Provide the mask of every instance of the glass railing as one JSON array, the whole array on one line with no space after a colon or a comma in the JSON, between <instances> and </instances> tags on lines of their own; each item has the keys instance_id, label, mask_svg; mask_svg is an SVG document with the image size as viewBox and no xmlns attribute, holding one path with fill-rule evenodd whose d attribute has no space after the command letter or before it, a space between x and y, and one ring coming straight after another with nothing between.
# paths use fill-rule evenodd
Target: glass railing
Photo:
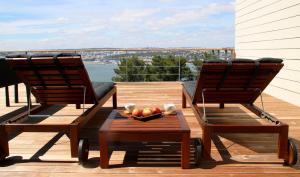
<instances>
[{"instance_id":1,"label":"glass railing","mask_svg":"<svg viewBox=\"0 0 300 177\"><path fill-rule=\"evenodd\" d=\"M94 81L104 81L127 82L133 82L180 81L195 80L199 66L201 66L204 60L217 59L229 60L235 58L235 52L233 48L164 48L147 48L145 49L93 49L71 50L53 50L45 51L47 50L33 51L20 51L0 52L0 56L3 56L14 53L28 53L26 54L43 53L71 52L80 53L90 77Z\"/></svg>"}]
</instances>

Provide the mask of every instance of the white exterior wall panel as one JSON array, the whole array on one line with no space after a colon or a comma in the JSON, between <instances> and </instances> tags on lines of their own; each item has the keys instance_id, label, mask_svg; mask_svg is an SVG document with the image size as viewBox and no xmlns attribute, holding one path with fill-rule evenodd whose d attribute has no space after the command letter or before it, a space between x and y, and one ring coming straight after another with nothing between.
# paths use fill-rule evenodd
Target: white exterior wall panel
<instances>
[{"instance_id":1,"label":"white exterior wall panel","mask_svg":"<svg viewBox=\"0 0 300 177\"><path fill-rule=\"evenodd\" d=\"M296 105L300 106L300 1L298 0L236 0L236 18L235 45L237 58L250 58L255 59L265 57L283 58L285 66L265 91L266 93Z\"/></svg>"}]
</instances>

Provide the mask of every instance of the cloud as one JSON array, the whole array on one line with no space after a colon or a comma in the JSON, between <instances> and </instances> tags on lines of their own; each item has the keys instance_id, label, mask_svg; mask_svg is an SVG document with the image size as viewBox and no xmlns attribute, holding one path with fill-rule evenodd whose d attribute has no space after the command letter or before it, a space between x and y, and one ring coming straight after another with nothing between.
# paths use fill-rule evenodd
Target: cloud
<instances>
[{"instance_id":1,"label":"cloud","mask_svg":"<svg viewBox=\"0 0 300 177\"><path fill-rule=\"evenodd\" d=\"M17 0L0 1L0 9L5 15L0 16L0 40L1 50L32 49L84 48L95 47L188 47L205 47L214 43L216 47L233 46L234 31L233 2L226 0L211 2L211 0L205 2L196 0L179 1L177 0L159 0L155 1L141 0L132 0L128 1L118 0L105 1L89 0L85 1L73 0L53 0L58 2L57 3L45 1L39 3L33 0L28 0L28 3L21 3ZM219 39L211 37L210 42L203 43L202 39L208 36L219 36Z\"/></svg>"},{"instance_id":2,"label":"cloud","mask_svg":"<svg viewBox=\"0 0 300 177\"><path fill-rule=\"evenodd\" d=\"M172 3L177 1L179 0L159 0L159 2L164 3Z\"/></svg>"},{"instance_id":3,"label":"cloud","mask_svg":"<svg viewBox=\"0 0 300 177\"><path fill-rule=\"evenodd\" d=\"M227 12L232 12L233 14L234 8L233 3L225 4L212 3L204 7L197 8L185 10L183 11L179 11L175 13L171 16L166 17L154 22L150 22L148 23L149 27L153 28L154 29L160 29L165 27L169 27L173 25L176 25L185 24L197 21L200 22L200 21L209 17L213 15L220 14Z\"/></svg>"},{"instance_id":4,"label":"cloud","mask_svg":"<svg viewBox=\"0 0 300 177\"><path fill-rule=\"evenodd\" d=\"M138 22L143 21L145 17L149 17L149 16L159 12L161 10L157 8L150 8L148 9L139 9L129 10L125 10L121 12L111 19L114 22L128 23L129 22Z\"/></svg>"}]
</instances>

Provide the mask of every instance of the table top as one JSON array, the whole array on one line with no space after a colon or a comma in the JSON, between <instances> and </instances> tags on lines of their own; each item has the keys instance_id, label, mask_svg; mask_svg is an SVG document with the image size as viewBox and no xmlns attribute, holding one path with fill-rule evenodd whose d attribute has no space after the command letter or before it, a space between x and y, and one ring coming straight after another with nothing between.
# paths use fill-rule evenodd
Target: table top
<instances>
[{"instance_id":1,"label":"table top","mask_svg":"<svg viewBox=\"0 0 300 177\"><path fill-rule=\"evenodd\" d=\"M143 132L150 132L148 133L155 132L190 132L190 130L182 112L178 110L177 112L176 110L176 115L165 115L161 118L153 119L154 120L144 121L136 120L129 115L124 113L123 114L124 109L116 109L112 111L107 119L104 123L99 130L101 132L132 132L136 133Z\"/></svg>"}]
</instances>

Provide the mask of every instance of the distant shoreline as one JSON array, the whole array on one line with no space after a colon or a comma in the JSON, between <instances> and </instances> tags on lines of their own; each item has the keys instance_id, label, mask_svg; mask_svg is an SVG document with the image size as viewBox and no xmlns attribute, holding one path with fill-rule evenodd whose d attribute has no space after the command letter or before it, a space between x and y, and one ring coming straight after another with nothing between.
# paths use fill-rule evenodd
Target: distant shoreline
<instances>
[{"instance_id":1,"label":"distant shoreline","mask_svg":"<svg viewBox=\"0 0 300 177\"><path fill-rule=\"evenodd\" d=\"M92 61L85 61L83 60L84 63L93 64L113 64L111 63L104 63Z\"/></svg>"},{"instance_id":2,"label":"distant shoreline","mask_svg":"<svg viewBox=\"0 0 300 177\"><path fill-rule=\"evenodd\" d=\"M87 64L91 64L104 65L116 65L118 64L110 63L106 63L91 61L84 61L83 59L83 62Z\"/></svg>"}]
</instances>

